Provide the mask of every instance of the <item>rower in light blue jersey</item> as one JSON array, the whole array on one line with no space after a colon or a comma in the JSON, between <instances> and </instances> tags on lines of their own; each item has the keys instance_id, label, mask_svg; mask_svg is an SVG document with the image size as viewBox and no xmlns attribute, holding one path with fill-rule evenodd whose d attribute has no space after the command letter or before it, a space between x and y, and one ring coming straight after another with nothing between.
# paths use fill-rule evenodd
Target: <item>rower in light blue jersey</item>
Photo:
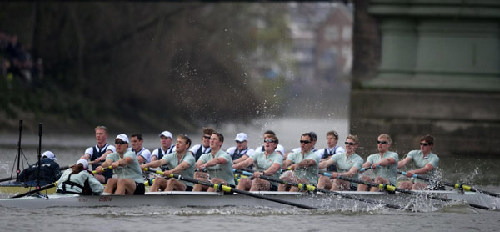
<instances>
[{"instance_id":1,"label":"rower in light blue jersey","mask_svg":"<svg viewBox=\"0 0 500 232\"><path fill-rule=\"evenodd\" d=\"M432 153L432 149L434 144L434 139L431 135L427 134L420 138L420 150L414 150L410 151L404 159L398 162L398 169L405 167L411 160L417 169L406 171L407 177L412 177L413 174L428 174L431 178L435 178L436 170L438 168L439 158L436 154ZM429 186L426 183L417 179L416 179L414 184L410 181L405 181L400 183L400 188L407 189L423 189ZM432 188L438 187L433 184L431 187Z\"/></svg>"},{"instance_id":2,"label":"rower in light blue jersey","mask_svg":"<svg viewBox=\"0 0 500 232\"><path fill-rule=\"evenodd\" d=\"M104 163L96 169L97 173L102 172L103 168L108 168L110 165L117 177L109 179L104 191L105 193L112 194L118 194L122 195L129 194L139 195L144 194L145 191L144 180L142 176L142 171L138 162L137 157L133 152L127 150L129 141L126 134L119 134L115 140L115 144L117 152L108 155Z\"/></svg>"},{"instance_id":3,"label":"rower in light blue jersey","mask_svg":"<svg viewBox=\"0 0 500 232\"><path fill-rule=\"evenodd\" d=\"M398 154L394 152L388 150L392 144L392 140L390 136L386 134L380 134L377 139L377 149L379 153L369 155L366 161L361 167L366 169L371 167L375 176L374 182L377 184L387 184L396 185L397 177L397 170ZM366 191L369 187L365 185L358 185L358 191ZM367 175L362 175L362 180L372 182L372 178ZM378 191L378 188L372 187L369 191Z\"/></svg>"},{"instance_id":4,"label":"rower in light blue jersey","mask_svg":"<svg viewBox=\"0 0 500 232\"><path fill-rule=\"evenodd\" d=\"M326 176L320 176L318 183L318 188L323 189L329 189L333 191L342 190L351 190L351 183L345 180L339 179L339 175L350 178L357 179L358 177L358 172L361 168L363 163L363 159L359 155L355 153L358 146L358 141L357 136L353 135L348 135L345 142L346 149L346 153L338 153L333 155L328 159L320 163L319 168L323 169L331 165L336 164L336 168L337 172L331 172L333 180ZM354 186L358 186L355 183Z\"/></svg>"},{"instance_id":5,"label":"rower in light blue jersey","mask_svg":"<svg viewBox=\"0 0 500 232\"><path fill-rule=\"evenodd\" d=\"M265 151L255 153L250 157L244 161L233 165L233 169L240 169L245 168L253 164L255 172L253 174L253 179L246 178L242 178L238 184L237 188L241 190L249 191L266 191L270 190L277 191L277 184L270 182L264 179L259 178L261 175L268 176L274 179L279 179L279 172L281 168L283 158L276 150L277 145L279 141L275 135L269 135L264 141L265 147Z\"/></svg>"},{"instance_id":6,"label":"rower in light blue jersey","mask_svg":"<svg viewBox=\"0 0 500 232\"><path fill-rule=\"evenodd\" d=\"M188 149L192 143L190 138L185 135L178 135L176 142L176 150L172 153L164 155L161 160L156 160L146 164L141 165L142 170L143 169L152 167L155 168L165 165L169 169L163 172L163 176L168 176L171 174L178 174L185 177L193 178L194 174L195 163L195 159L192 154ZM158 190L169 191L191 191L192 189L193 183L188 181L180 180L175 179L171 178L167 180L158 176L155 180L151 188L151 192L157 192Z\"/></svg>"},{"instance_id":7,"label":"rower in light blue jersey","mask_svg":"<svg viewBox=\"0 0 500 232\"><path fill-rule=\"evenodd\" d=\"M195 174L195 178L204 181L210 180L212 184L228 184L233 186L235 185L233 172L232 171L232 160L230 155L221 149L224 139L223 135L220 133L212 133L210 140L210 144L211 152L207 154L203 154L198 160L195 167L199 170L207 169L207 173L203 173L199 171ZM212 192L217 190L210 187L198 184L194 184L193 191L208 191Z\"/></svg>"},{"instance_id":8,"label":"rower in light blue jersey","mask_svg":"<svg viewBox=\"0 0 500 232\"><path fill-rule=\"evenodd\" d=\"M305 133L301 135L300 144L301 142L301 151L288 154L287 158L282 166L286 169L291 168L292 172L288 171L282 175L282 179L293 182L305 184L311 184L316 185L318 180L318 166L320 162L320 158L312 151L313 145L312 141L312 137L310 133ZM278 185L278 191L287 191L289 187L289 191L296 191L300 190L297 187L283 184Z\"/></svg>"}]
</instances>

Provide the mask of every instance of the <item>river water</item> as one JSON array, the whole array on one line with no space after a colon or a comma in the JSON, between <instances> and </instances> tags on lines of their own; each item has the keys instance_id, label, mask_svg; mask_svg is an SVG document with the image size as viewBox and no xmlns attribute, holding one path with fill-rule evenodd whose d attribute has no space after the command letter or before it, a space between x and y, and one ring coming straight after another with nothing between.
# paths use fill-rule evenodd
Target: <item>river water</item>
<instances>
[{"instance_id":1,"label":"river water","mask_svg":"<svg viewBox=\"0 0 500 232\"><path fill-rule=\"evenodd\" d=\"M124 207L70 208L63 207L37 210L0 208L0 231L89 231L93 230L118 231L135 231L147 229L175 231L231 230L244 231L336 231L396 230L405 231L498 231L500 227L500 211L475 209L467 205L460 204L445 207L436 211L423 213L395 210L383 208L359 211L351 209L315 210L252 208L231 207L211 208L192 208L138 207L128 208ZM335 119L270 119L268 120L255 120L248 124L232 124L222 125L218 128L225 136L224 149L233 146L236 133L243 132L249 134L249 147L254 148L260 145L262 132L268 129L274 130L287 151L299 146L300 133L315 131L318 135L318 149L326 145L326 132L332 129L338 130L342 142L348 132L348 121ZM500 172L496 171L499 159L482 159L478 157L441 157L440 166L444 178L450 181L462 181L495 192L500 192ZM87 135L77 135L68 130L68 134L52 134L42 135L42 151L51 150L56 154L59 164L64 165L74 163L83 153L85 148L95 143L92 131ZM14 161L17 152L18 134L1 134L0 139L0 178L11 176ZM24 133L22 143L23 153L22 160L31 163L36 162L37 134ZM159 144L158 134L146 134L144 144L146 148L156 148ZM200 133L188 133L195 144L200 142ZM112 141L118 132L110 132L109 141ZM172 131L174 135L183 132ZM407 151L399 154L401 158ZM361 154L365 159L367 154Z\"/></svg>"}]
</instances>

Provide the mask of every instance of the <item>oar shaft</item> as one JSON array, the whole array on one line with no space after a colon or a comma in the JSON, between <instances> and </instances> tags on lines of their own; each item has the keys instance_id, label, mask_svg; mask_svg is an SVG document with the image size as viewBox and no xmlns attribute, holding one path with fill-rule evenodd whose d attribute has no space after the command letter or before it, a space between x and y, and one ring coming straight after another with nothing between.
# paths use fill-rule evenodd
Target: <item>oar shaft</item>
<instances>
[{"instance_id":1,"label":"oar shaft","mask_svg":"<svg viewBox=\"0 0 500 232\"><path fill-rule=\"evenodd\" d=\"M27 192L22 194L18 194L11 197L12 198L20 198L37 192L48 189L52 188L57 186L57 182L49 184L48 184L41 187Z\"/></svg>"},{"instance_id":2,"label":"oar shaft","mask_svg":"<svg viewBox=\"0 0 500 232\"><path fill-rule=\"evenodd\" d=\"M385 204L374 200L355 197L350 195L340 193L324 189L320 189L313 185L308 184L290 183L286 181L280 179L276 179L268 177L269 176L260 175L259 178L278 183L283 184L289 184L298 187L301 189L305 188L309 191L318 191L326 194L330 194L340 196L349 199L357 200L363 202L373 204L382 204L389 208L397 209L401 209L402 207L392 204ZM240 173L243 175L251 176L254 174L253 173L246 171L238 170L234 170L234 172Z\"/></svg>"},{"instance_id":3,"label":"oar shaft","mask_svg":"<svg viewBox=\"0 0 500 232\"><path fill-rule=\"evenodd\" d=\"M449 182L443 181L438 181L441 183L446 186L453 187L451 188L459 189L467 191L477 192L489 195L496 197L500 197L500 194L491 192L484 190L478 189L465 184L458 184L460 183L454 184ZM412 178L422 179L421 180L427 181L431 181L432 179L429 178L418 174L414 174L413 173ZM401 174L406 176L407 174L406 172L398 171L398 174Z\"/></svg>"},{"instance_id":4,"label":"oar shaft","mask_svg":"<svg viewBox=\"0 0 500 232\"><path fill-rule=\"evenodd\" d=\"M203 185L217 189L219 189L225 192L232 193L237 193L260 199L262 199L275 202L282 204L290 205L303 209L315 209L317 208L305 205L274 198L267 197L263 195L255 194L247 191L236 189L226 185L222 184L212 184L212 183L199 180L187 177L182 176L177 174L171 174L167 177L184 180L195 184L199 184ZM161 170L156 170L155 173L158 174L162 175L164 174ZM152 170L146 169L146 171L154 171Z\"/></svg>"}]
</instances>

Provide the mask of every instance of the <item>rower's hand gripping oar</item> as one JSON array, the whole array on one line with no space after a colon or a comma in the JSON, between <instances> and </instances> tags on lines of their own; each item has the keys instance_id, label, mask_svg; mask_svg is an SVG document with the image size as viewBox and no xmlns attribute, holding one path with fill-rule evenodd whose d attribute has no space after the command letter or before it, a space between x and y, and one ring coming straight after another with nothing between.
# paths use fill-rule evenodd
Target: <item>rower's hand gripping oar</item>
<instances>
[{"instance_id":1,"label":"rower's hand gripping oar","mask_svg":"<svg viewBox=\"0 0 500 232\"><path fill-rule=\"evenodd\" d=\"M403 209L400 206L392 204L385 204L374 200L355 197L353 196L332 191L325 189L320 189L313 185L309 184L305 184L289 182L279 179L275 179L264 175L260 175L259 178L277 183L284 184L292 185L297 187L300 189L306 190L311 192L315 192L318 191L326 194L330 194L340 196L344 198L356 200L367 203L374 204L381 204L389 208L398 209ZM254 174L248 171L240 170L233 169L233 172L239 173L246 176L251 176Z\"/></svg>"},{"instance_id":2,"label":"rower's hand gripping oar","mask_svg":"<svg viewBox=\"0 0 500 232\"><path fill-rule=\"evenodd\" d=\"M471 185L459 184L460 183L455 184L444 181L438 181L441 183L447 186L452 187L456 189L468 191L477 192L485 194L496 197L500 197L500 194L491 192L484 190L479 189L469 186ZM431 181L432 179L429 178L418 174L414 174L410 177L427 181ZM407 176L407 174L406 172L398 171L398 174L401 174Z\"/></svg>"},{"instance_id":3,"label":"rower's hand gripping oar","mask_svg":"<svg viewBox=\"0 0 500 232\"><path fill-rule=\"evenodd\" d=\"M287 201L279 199L270 198L263 195L251 193L252 192L245 191L230 187L230 186L222 184L212 184L212 183L199 180L187 177L182 176L177 174L170 174L165 177L172 178L187 181L195 184L199 184L230 193L236 193L260 199L268 200L282 204L291 205L303 209L316 209L316 208L309 206L292 202ZM163 171L159 170L154 170L146 168L145 171L153 172L157 174L164 175Z\"/></svg>"}]
</instances>

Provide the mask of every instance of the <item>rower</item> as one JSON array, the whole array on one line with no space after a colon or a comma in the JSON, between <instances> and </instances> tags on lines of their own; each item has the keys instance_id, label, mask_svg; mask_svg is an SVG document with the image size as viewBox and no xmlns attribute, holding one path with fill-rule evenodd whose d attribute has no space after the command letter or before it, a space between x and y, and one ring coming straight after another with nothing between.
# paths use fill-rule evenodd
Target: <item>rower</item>
<instances>
[{"instance_id":1,"label":"rower","mask_svg":"<svg viewBox=\"0 0 500 232\"><path fill-rule=\"evenodd\" d=\"M175 145L173 144L172 137L172 133L168 131L164 131L159 134L159 135L161 142L161 147L157 149L153 150L152 154L151 155L151 161L160 160L161 160L164 155L173 153L175 150Z\"/></svg>"},{"instance_id":2,"label":"rower","mask_svg":"<svg viewBox=\"0 0 500 232\"><path fill-rule=\"evenodd\" d=\"M413 150L408 153L404 159L398 162L398 169L405 167L412 160L417 169L406 171L406 176L410 178L415 174L427 174L432 177L435 177L437 166L438 168L439 158L436 154L432 153L434 139L432 135L428 134L420 137L420 150ZM413 184L412 181L405 181L400 183L400 188L405 189L410 189L419 190L427 188L427 183L418 180L412 179L416 181ZM435 183L430 187L433 189L438 187Z\"/></svg>"},{"instance_id":3,"label":"rower","mask_svg":"<svg viewBox=\"0 0 500 232\"><path fill-rule=\"evenodd\" d=\"M108 154L115 153L117 149L113 145L107 144L107 140L108 134L106 126L97 126L95 129L96 145L92 147L87 148L83 156L80 157L80 159L86 159L86 160L90 159L92 166L92 170L95 170L99 166L105 161ZM108 179L112 177L112 170L107 170L101 174L97 174L93 175L102 183L105 184Z\"/></svg>"},{"instance_id":4,"label":"rower","mask_svg":"<svg viewBox=\"0 0 500 232\"><path fill-rule=\"evenodd\" d=\"M328 189L332 191L343 190L351 190L351 183L347 181L339 179L337 178L341 175L349 178L358 179L358 170L360 170L363 163L363 159L359 155L355 153L358 146L358 140L356 135L349 134L346 139L345 143L346 149L346 153L337 153L333 155L329 158L323 161L319 165L319 169L323 169L335 164L338 171L331 173L333 180L326 176L320 176L318 183L318 188L323 189Z\"/></svg>"},{"instance_id":5,"label":"rower","mask_svg":"<svg viewBox=\"0 0 500 232\"><path fill-rule=\"evenodd\" d=\"M224 139L223 134L214 132L211 136L210 140L210 144L211 152L207 154L203 154L198 160L196 164L197 170L202 170L206 169L207 173L199 171L195 173L195 178L202 181L206 181L210 179L211 184L228 184L233 186L235 185L233 172L232 171L232 160L230 155L221 149ZM216 191L215 189L199 184L195 184L192 191L208 191L212 192Z\"/></svg>"},{"instance_id":6,"label":"rower","mask_svg":"<svg viewBox=\"0 0 500 232\"><path fill-rule=\"evenodd\" d=\"M75 165L63 172L62 176L57 182L57 193L68 194L96 195L100 195L103 190L103 186L92 174L88 172L88 163L86 159L79 159Z\"/></svg>"},{"instance_id":7,"label":"rower","mask_svg":"<svg viewBox=\"0 0 500 232\"><path fill-rule=\"evenodd\" d=\"M142 134L132 134L130 140L131 144L131 148L129 148L129 150L135 153L140 164L149 163L151 160L151 154L150 150L143 147L143 141Z\"/></svg>"},{"instance_id":8,"label":"rower","mask_svg":"<svg viewBox=\"0 0 500 232\"><path fill-rule=\"evenodd\" d=\"M230 154L233 161L233 165L241 162L251 157L254 152L254 149L249 149L247 145L247 134L243 133L238 133L235 138L236 146L231 147L226 150L227 153Z\"/></svg>"},{"instance_id":9,"label":"rower","mask_svg":"<svg viewBox=\"0 0 500 232\"><path fill-rule=\"evenodd\" d=\"M240 169L245 168L253 164L255 170L256 170L253 174L253 180L246 178L241 178L237 186L237 189L248 191L265 191L270 190L275 191L277 190L277 186L273 181L272 185L269 181L258 178L262 175L268 176L278 180L279 176L279 172L282 164L282 157L276 150L278 142L278 138L274 135L270 135L264 140L265 148L265 152L259 152L255 153L247 159L237 164L232 165L234 169Z\"/></svg>"},{"instance_id":10,"label":"rower","mask_svg":"<svg viewBox=\"0 0 500 232\"><path fill-rule=\"evenodd\" d=\"M281 177L281 179L291 182L305 184L311 184L316 185L318 180L318 166L320 162L320 158L311 150L313 146L311 133L305 133L301 135L300 143L301 145L301 152L294 152L289 154L283 165L284 169L290 168L293 171L288 171L284 173ZM283 184L278 185L278 191L288 191L295 192L299 190L297 187Z\"/></svg>"},{"instance_id":11,"label":"rower","mask_svg":"<svg viewBox=\"0 0 500 232\"><path fill-rule=\"evenodd\" d=\"M213 132L214 134L215 130L211 128L204 128L203 127L202 132L201 144L197 144L192 147L191 150L192 153L195 158L196 161L204 154L210 153L211 150L210 145L210 139Z\"/></svg>"},{"instance_id":12,"label":"rower","mask_svg":"<svg viewBox=\"0 0 500 232\"><path fill-rule=\"evenodd\" d=\"M277 144L276 151L277 152L281 155L283 156L285 155L285 151L284 147L281 144ZM268 130L264 132L263 137L264 140L268 138L268 137L272 135L276 136L276 134L275 132L271 130ZM265 150L265 144L264 144L261 146L257 147L254 151L254 153L259 152L264 152Z\"/></svg>"},{"instance_id":13,"label":"rower","mask_svg":"<svg viewBox=\"0 0 500 232\"><path fill-rule=\"evenodd\" d=\"M312 146L311 150L313 153L317 153L319 150L315 148L315 146L317 142L317 135L316 133L311 131L311 132L308 133L311 135L311 142ZM288 155L288 154L292 153L301 152L301 147L296 147L298 148L291 149L293 150L285 155L285 160ZM322 155L319 155L319 156L321 160Z\"/></svg>"},{"instance_id":14,"label":"rower","mask_svg":"<svg viewBox=\"0 0 500 232\"><path fill-rule=\"evenodd\" d=\"M397 174L397 170L398 154L394 152L388 150L392 143L391 137L387 134L380 134L377 139L377 149L379 153L369 155L366 162L361 167L367 169L371 167L375 176L374 181L369 175L363 175L361 180L368 182L374 182L377 184L390 184L396 187ZM368 186L366 185L358 185L358 191L368 191ZM372 187L369 191L378 191L378 187Z\"/></svg>"},{"instance_id":15,"label":"rower","mask_svg":"<svg viewBox=\"0 0 500 232\"><path fill-rule=\"evenodd\" d=\"M176 150L172 153L167 154L162 157L162 159L153 161L149 163L141 165L141 169L150 168L156 168L165 165L169 168L165 171L163 173L164 177L172 174L178 174L185 177L193 178L195 165L195 159L191 152L188 150L192 143L190 138L186 135L178 135L176 142ZM151 192L157 192L158 190L169 191L191 191L192 189L193 183L188 181L173 179L169 179L167 180L160 177L156 177L151 188Z\"/></svg>"},{"instance_id":16,"label":"rower","mask_svg":"<svg viewBox=\"0 0 500 232\"><path fill-rule=\"evenodd\" d=\"M323 149L319 149L316 153L321 158L321 162L331 159L331 156L335 154L346 153L346 150L341 146L337 145L338 141L338 133L334 130L330 130L332 131L327 132L326 136L327 142L327 147ZM335 164L331 164L333 165L328 166L326 170L326 171L333 172L337 172L337 169Z\"/></svg>"},{"instance_id":17,"label":"rower","mask_svg":"<svg viewBox=\"0 0 500 232\"><path fill-rule=\"evenodd\" d=\"M128 145L129 141L126 134L118 134L115 140L115 144L117 152L107 155L106 160L103 164L96 169L96 173L100 173L110 165L118 177L109 179L103 193L109 194L130 195L132 194L137 195L142 195L145 191L144 180L142 176L142 171L138 162L137 157L134 153L128 150Z\"/></svg>"}]
</instances>

